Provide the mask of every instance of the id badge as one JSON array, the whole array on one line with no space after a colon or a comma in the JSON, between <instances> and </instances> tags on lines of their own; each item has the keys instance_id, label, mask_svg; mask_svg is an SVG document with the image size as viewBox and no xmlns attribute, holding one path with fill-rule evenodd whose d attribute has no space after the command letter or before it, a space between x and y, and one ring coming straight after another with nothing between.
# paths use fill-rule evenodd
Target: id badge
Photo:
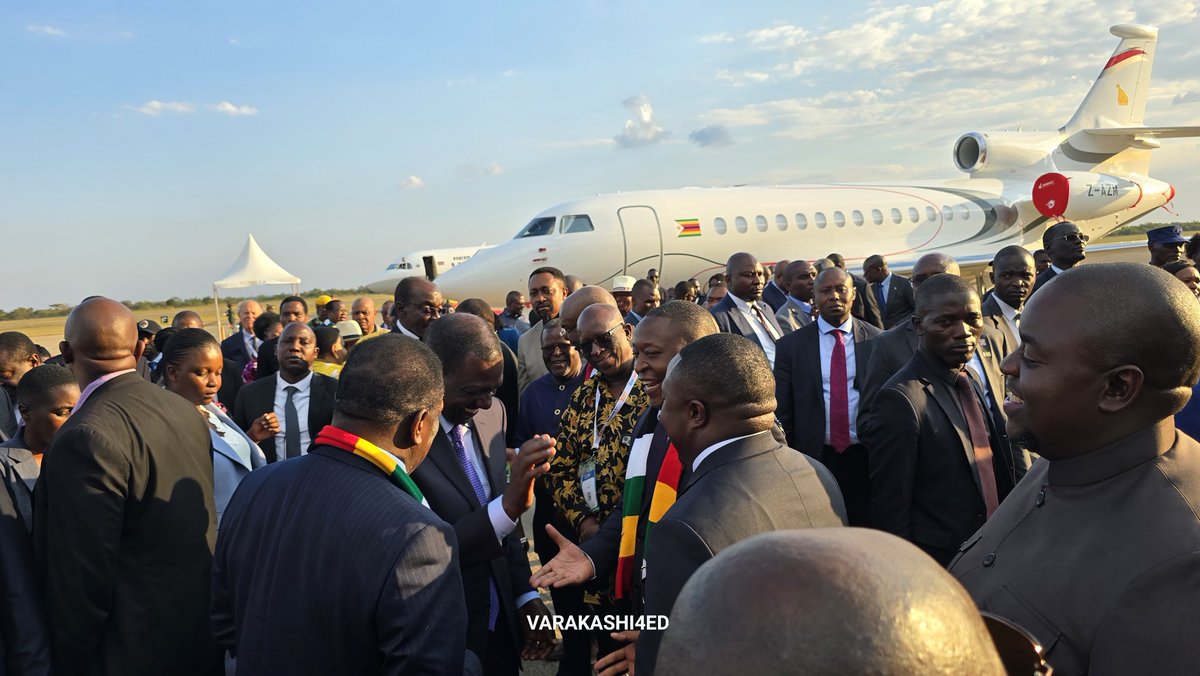
<instances>
[{"instance_id":1,"label":"id badge","mask_svg":"<svg viewBox=\"0 0 1200 676\"><path fill-rule=\"evenodd\" d=\"M599 507L596 484L596 468L595 459L586 461L582 464L579 471L580 483L585 501L592 512L594 513L599 511Z\"/></svg>"}]
</instances>

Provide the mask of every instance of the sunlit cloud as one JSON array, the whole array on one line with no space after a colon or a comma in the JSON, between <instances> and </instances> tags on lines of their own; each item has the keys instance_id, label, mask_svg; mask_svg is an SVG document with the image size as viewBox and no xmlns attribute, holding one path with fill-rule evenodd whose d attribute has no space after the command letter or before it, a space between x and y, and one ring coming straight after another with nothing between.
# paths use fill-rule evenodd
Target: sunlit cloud
<instances>
[{"instance_id":1,"label":"sunlit cloud","mask_svg":"<svg viewBox=\"0 0 1200 676\"><path fill-rule=\"evenodd\" d=\"M148 116L157 116L163 113L178 113L183 114L195 112L195 107L193 104L184 102L165 102L156 100L152 100L143 104L135 106L126 106L130 109Z\"/></svg>"},{"instance_id":2,"label":"sunlit cloud","mask_svg":"<svg viewBox=\"0 0 1200 676\"><path fill-rule=\"evenodd\" d=\"M66 37L68 33L54 26L47 25L30 24L26 26L27 31L39 35L50 37Z\"/></svg>"},{"instance_id":3,"label":"sunlit cloud","mask_svg":"<svg viewBox=\"0 0 1200 676\"><path fill-rule=\"evenodd\" d=\"M424 187L425 183L421 178L415 175L411 175L400 180L398 184L399 189L408 190L418 189Z\"/></svg>"},{"instance_id":4,"label":"sunlit cloud","mask_svg":"<svg viewBox=\"0 0 1200 676\"><path fill-rule=\"evenodd\" d=\"M613 138L620 148L635 148L655 144L669 136L670 132L663 128L655 118L653 108L648 98L642 95L625 99L622 104L630 111L632 117L625 122L622 133Z\"/></svg>"}]
</instances>

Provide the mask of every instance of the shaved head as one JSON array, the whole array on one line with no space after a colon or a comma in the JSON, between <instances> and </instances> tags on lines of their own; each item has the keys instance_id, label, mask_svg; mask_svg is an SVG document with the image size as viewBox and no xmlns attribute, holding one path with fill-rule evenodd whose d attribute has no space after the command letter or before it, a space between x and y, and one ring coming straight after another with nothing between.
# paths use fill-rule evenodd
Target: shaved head
<instances>
[{"instance_id":1,"label":"shaved head","mask_svg":"<svg viewBox=\"0 0 1200 676\"><path fill-rule=\"evenodd\" d=\"M204 323L202 317L194 311L184 310L176 314L172 321L172 328L178 329L191 328L204 328Z\"/></svg>"},{"instance_id":2,"label":"shaved head","mask_svg":"<svg viewBox=\"0 0 1200 676\"><path fill-rule=\"evenodd\" d=\"M919 286L921 282L936 274L949 274L957 276L961 274L959 266L954 258L944 253L934 252L923 256L918 259L911 272L911 281L914 287Z\"/></svg>"},{"instance_id":3,"label":"shaved head","mask_svg":"<svg viewBox=\"0 0 1200 676\"><path fill-rule=\"evenodd\" d=\"M828 528L768 532L728 547L700 568L684 587L671 614L657 663L657 672L663 676L825 674L1004 674L1003 665L973 601L953 578L918 548L890 534L866 529Z\"/></svg>"},{"instance_id":4,"label":"shaved head","mask_svg":"<svg viewBox=\"0 0 1200 676\"><path fill-rule=\"evenodd\" d=\"M576 329L580 315L587 307L596 304L608 305L615 309L617 308L616 300L609 291L599 286L592 285L583 287L569 295L561 305L559 315L562 320L563 329L571 333Z\"/></svg>"},{"instance_id":5,"label":"shaved head","mask_svg":"<svg viewBox=\"0 0 1200 676\"><path fill-rule=\"evenodd\" d=\"M83 302L70 313L64 328L64 341L60 347L66 362L77 365L76 376L82 388L98 377L118 371L134 368L140 355L136 322L132 312L120 302L102 297L93 297Z\"/></svg>"},{"instance_id":6,"label":"shaved head","mask_svg":"<svg viewBox=\"0 0 1200 676\"><path fill-rule=\"evenodd\" d=\"M610 305L602 303L596 303L585 308L579 316L578 323L581 324L587 321L600 323L609 325L616 321L625 321L619 310L614 304Z\"/></svg>"}]
</instances>

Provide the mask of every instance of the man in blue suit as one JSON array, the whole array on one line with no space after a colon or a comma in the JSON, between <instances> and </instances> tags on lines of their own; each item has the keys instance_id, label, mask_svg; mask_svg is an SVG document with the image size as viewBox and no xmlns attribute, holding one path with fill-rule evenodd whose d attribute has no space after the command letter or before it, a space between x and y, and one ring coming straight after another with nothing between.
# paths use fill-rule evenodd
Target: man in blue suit
<instances>
[{"instance_id":1,"label":"man in blue suit","mask_svg":"<svg viewBox=\"0 0 1200 676\"><path fill-rule=\"evenodd\" d=\"M223 357L237 364L238 371L234 375L239 375L241 370L252 360L256 358L261 343L256 337L253 331L253 325L256 318L263 313L259 302L252 300L241 301L238 307L239 330L228 337L220 344Z\"/></svg>"},{"instance_id":2,"label":"man in blue suit","mask_svg":"<svg viewBox=\"0 0 1200 676\"><path fill-rule=\"evenodd\" d=\"M776 320L774 311L761 300L766 278L764 270L755 257L748 253L736 253L727 260L726 272L729 282L729 292L721 302L710 309L721 331L743 336L760 345L773 367L775 359L775 344L784 334Z\"/></svg>"},{"instance_id":3,"label":"man in blue suit","mask_svg":"<svg viewBox=\"0 0 1200 676\"><path fill-rule=\"evenodd\" d=\"M466 652L467 616L454 529L430 511L408 473L425 459L437 431L442 402L442 366L430 350L414 339L388 334L356 347L342 371L332 424L320 432L310 453L254 471L241 484L224 515L213 566L212 627L216 639L236 657L238 674L450 674L478 670L478 660Z\"/></svg>"}]
</instances>

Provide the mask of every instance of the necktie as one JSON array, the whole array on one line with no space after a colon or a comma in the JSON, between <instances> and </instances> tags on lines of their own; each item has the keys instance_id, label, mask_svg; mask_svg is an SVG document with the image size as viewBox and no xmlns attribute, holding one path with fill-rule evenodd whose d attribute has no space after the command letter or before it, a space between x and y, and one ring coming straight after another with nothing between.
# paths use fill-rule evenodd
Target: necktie
<instances>
[{"instance_id":1,"label":"necktie","mask_svg":"<svg viewBox=\"0 0 1200 676\"><path fill-rule=\"evenodd\" d=\"M486 495L481 479L472 460L468 457L462 437L464 425L453 425L448 433L455 448L457 458L466 475L481 506L487 503ZM491 632L495 629L499 610L499 601L494 579L489 579L489 610L488 628Z\"/></svg>"},{"instance_id":2,"label":"necktie","mask_svg":"<svg viewBox=\"0 0 1200 676\"><path fill-rule=\"evenodd\" d=\"M886 309L886 302L882 285L882 282L877 282L872 285L877 302L881 311Z\"/></svg>"},{"instance_id":3,"label":"necktie","mask_svg":"<svg viewBox=\"0 0 1200 676\"><path fill-rule=\"evenodd\" d=\"M284 388L287 395L284 408L285 415L284 426L286 457L290 458L299 457L301 450L300 445L300 427L298 411L295 405L294 396L298 391L297 387L290 385Z\"/></svg>"},{"instance_id":4,"label":"necktie","mask_svg":"<svg viewBox=\"0 0 1200 676\"><path fill-rule=\"evenodd\" d=\"M845 346L843 340L843 332L839 329L834 329L829 334L835 339L829 368L830 380L829 414L830 426L829 435L831 447L838 453L844 452L850 445L848 381Z\"/></svg>"},{"instance_id":5,"label":"necktie","mask_svg":"<svg viewBox=\"0 0 1200 676\"><path fill-rule=\"evenodd\" d=\"M751 303L750 307L753 313L763 327L766 332L773 342L777 342L780 337L771 323L767 320L757 303Z\"/></svg>"},{"instance_id":6,"label":"necktie","mask_svg":"<svg viewBox=\"0 0 1200 676\"><path fill-rule=\"evenodd\" d=\"M968 425L976 462L976 467L979 477L988 518L990 518L998 506L999 500L991 447L988 430L978 398L967 374L960 371L955 384L955 388Z\"/></svg>"}]
</instances>

